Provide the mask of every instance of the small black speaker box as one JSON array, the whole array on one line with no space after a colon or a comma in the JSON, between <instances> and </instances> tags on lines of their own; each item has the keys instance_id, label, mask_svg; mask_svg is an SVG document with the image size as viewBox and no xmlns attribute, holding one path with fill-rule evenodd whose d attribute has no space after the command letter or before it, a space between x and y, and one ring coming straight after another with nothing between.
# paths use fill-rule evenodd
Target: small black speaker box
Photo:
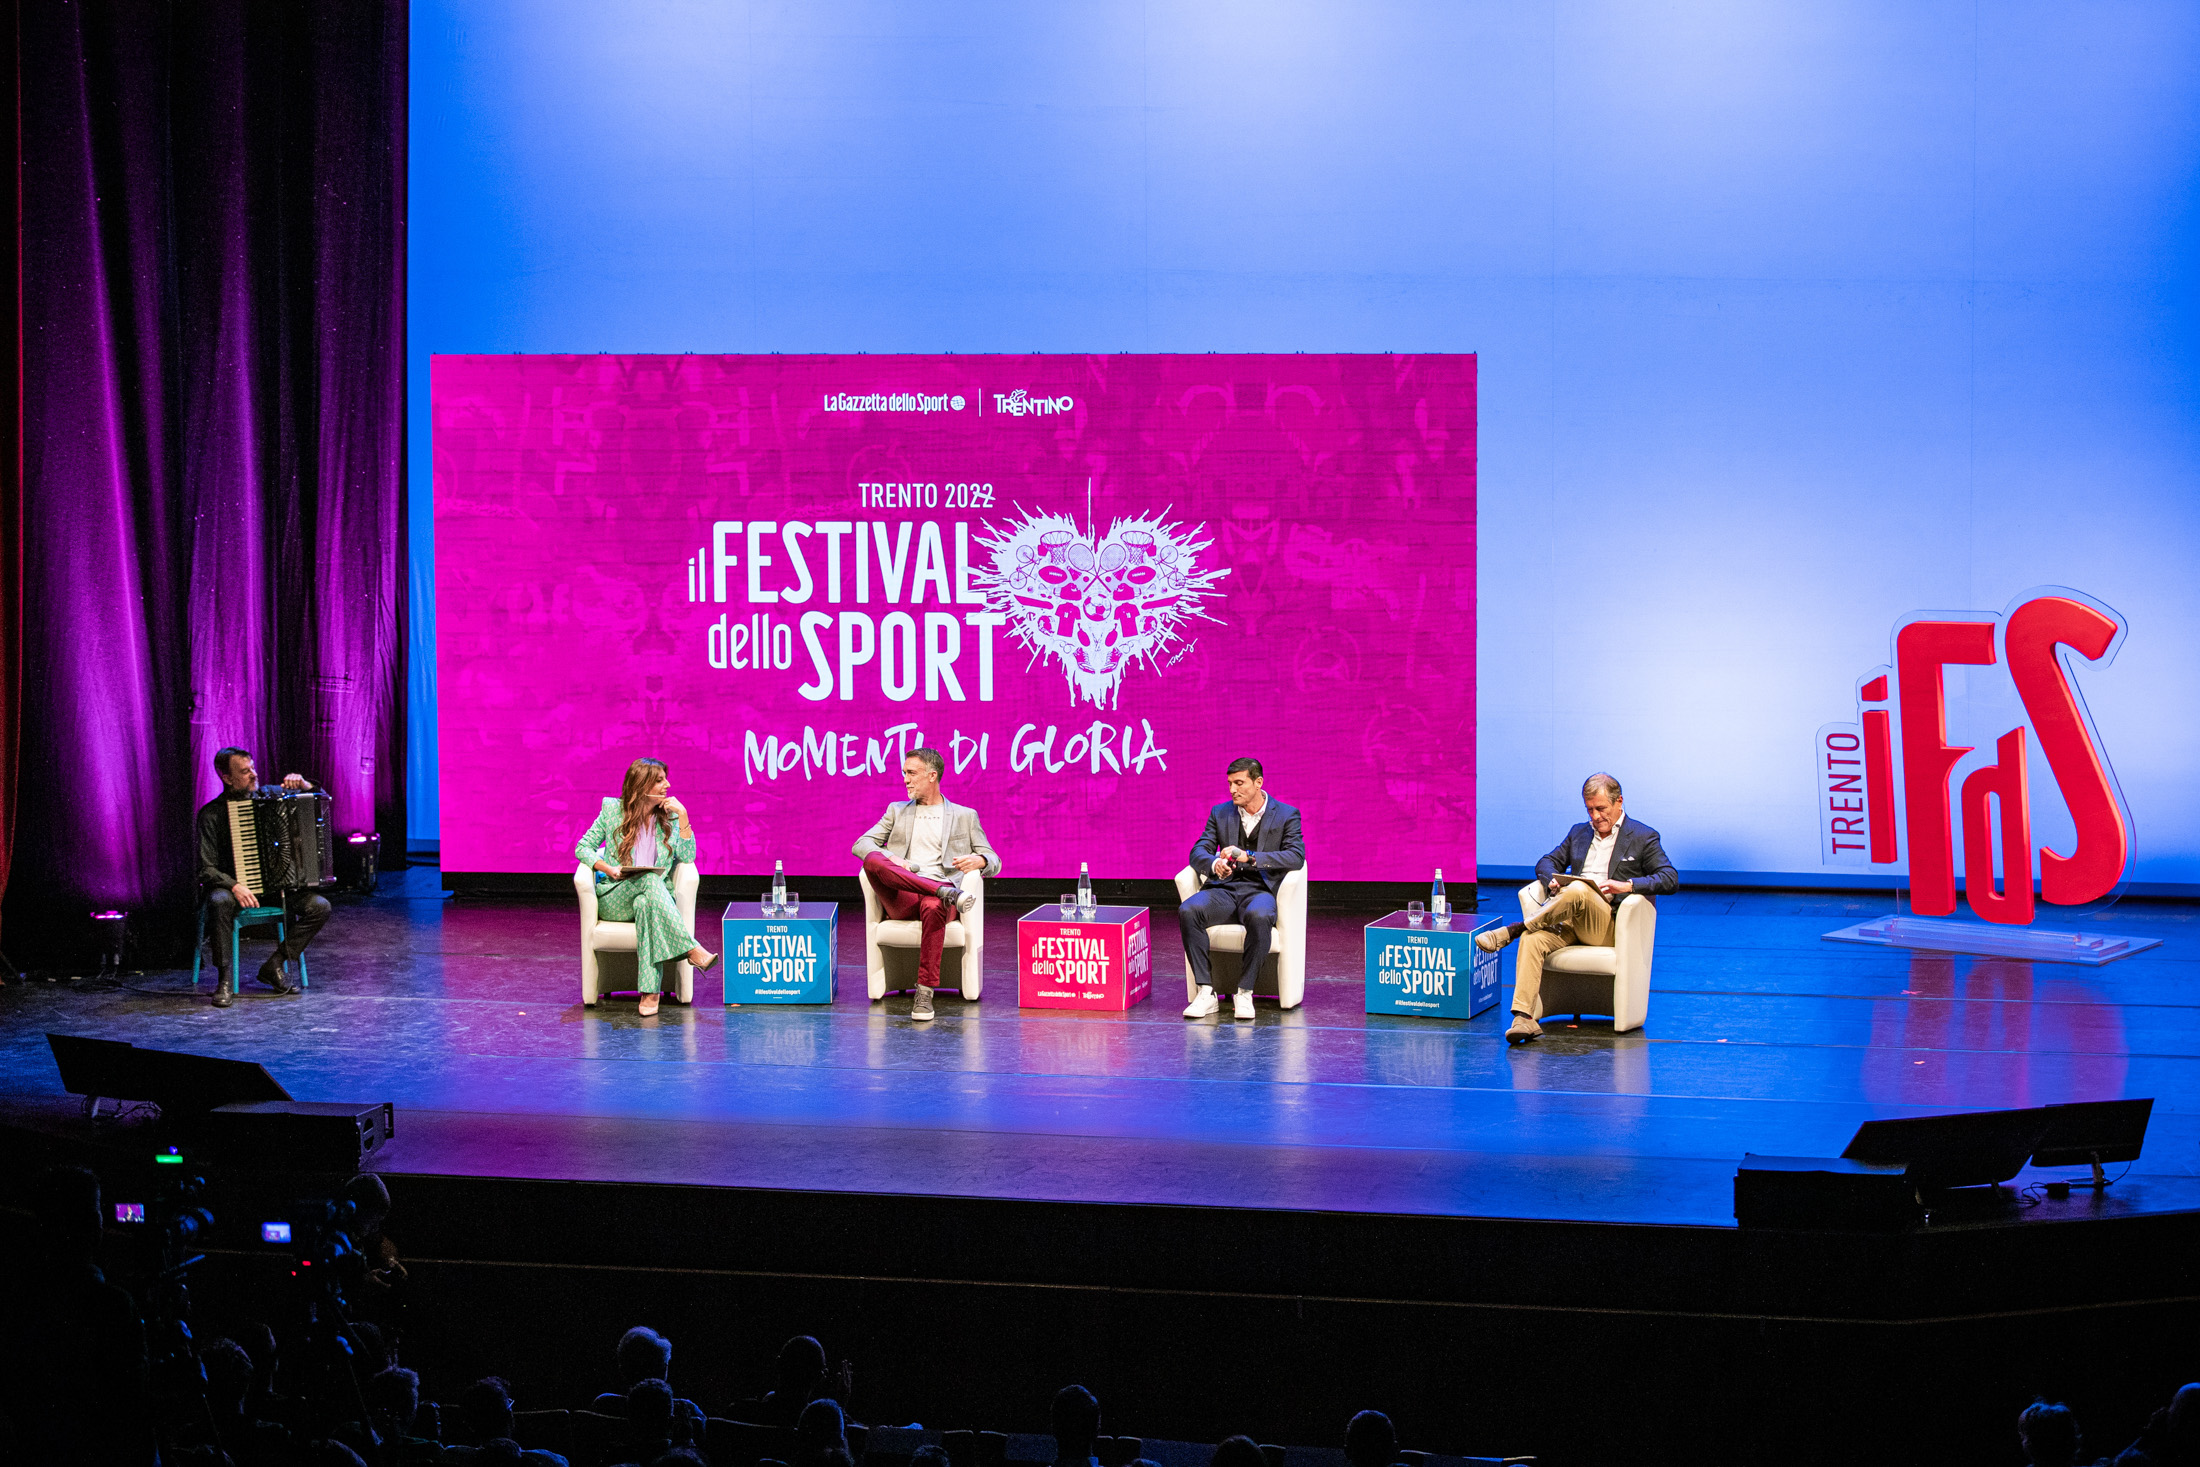
<instances>
[{"instance_id":1,"label":"small black speaker box","mask_svg":"<svg viewBox=\"0 0 2200 1467\"><path fill-rule=\"evenodd\" d=\"M202 1134L206 1145L220 1161L243 1168L276 1171L354 1172L392 1136L394 1127L393 1103L322 1103L287 1101L265 1101L218 1106L207 1113Z\"/></svg>"},{"instance_id":2,"label":"small black speaker box","mask_svg":"<svg viewBox=\"0 0 2200 1467\"><path fill-rule=\"evenodd\" d=\"M1914 1185L1901 1165L1881 1165L1841 1158L1745 1156L1734 1181L1735 1216L1739 1226L1828 1231L1887 1232L1904 1230L1915 1224L1922 1214Z\"/></svg>"}]
</instances>

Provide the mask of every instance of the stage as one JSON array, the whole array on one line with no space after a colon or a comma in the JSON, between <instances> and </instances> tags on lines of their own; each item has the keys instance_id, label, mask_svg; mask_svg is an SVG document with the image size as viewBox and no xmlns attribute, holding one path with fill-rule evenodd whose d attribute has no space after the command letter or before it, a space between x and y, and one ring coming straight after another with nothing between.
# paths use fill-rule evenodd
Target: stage
<instances>
[{"instance_id":1,"label":"stage","mask_svg":"<svg viewBox=\"0 0 2200 1467\"><path fill-rule=\"evenodd\" d=\"M415 869L340 907L311 957L312 991L291 999L252 990L220 1012L171 971L115 985L42 981L6 990L1 1083L17 1146L115 1145L131 1123L85 1123L62 1093L43 1038L48 1030L261 1062L300 1100L394 1100L398 1134L373 1165L392 1180L410 1249L446 1271L446 1288L519 1309L498 1270L631 1268L744 1282L743 1330L780 1327L753 1290L790 1289L787 1319L825 1307L841 1337L872 1337L882 1313L936 1311L942 1286L994 1291L972 1308L1005 1351L1004 1310L1103 1308L1113 1322L1099 1371L1128 1372L1148 1329L1308 1332L1316 1357L1367 1330L1366 1371L1393 1345L1507 1336L1576 1349L1585 1329L1642 1357L1606 1385L1653 1416L1694 1393L1668 1371L1776 1355L1803 1369L1838 1358L1899 1393L1905 1363L1943 1356L1955 1341L2038 1337L2073 1370L2114 1373L2117 1342L2191 1326L2200 1225L2200 1014L2190 906L2134 902L2071 922L2166 939L2162 947L2097 970L1905 953L1825 942L1819 935L1885 910L1884 898L1688 890L1661 900L1649 1022L1635 1034L1551 1014L1543 1041L1509 1049L1500 1010L1463 1023L1362 1013L1360 913L1315 914L1303 1008L1186 1022L1174 914L1155 913L1154 998L1123 1015L1018 1012L1009 967L1016 902L991 913L987 997L913 1024L907 995L865 1002L858 921L841 924L839 1001L821 1008L723 1007L716 973L698 976L695 1005L638 1018L632 997L581 1007L571 901L444 895L434 869ZM1732 1223L1732 1177L1741 1154L1836 1155L1865 1118L2121 1097L2157 1098L2145 1154L2103 1197L2023 1192L1893 1237L1739 1232ZM1589 1453L1617 1440L1594 1421L1542 1422L1475 1387L1461 1417L1436 1411L1421 1428L1444 1450ZM1364 1372L1328 1363L1276 1399L1272 1441L1318 1430ZM1148 1435L1201 1439L1225 1423L1158 1379L1140 1384ZM1790 1438L1776 1414L1699 1444L1717 1461ZM1510 884L1482 887L1484 913L1510 908ZM898 1234L934 1240L914 1250L864 1242Z\"/></svg>"},{"instance_id":2,"label":"stage","mask_svg":"<svg viewBox=\"0 0 2200 1467\"><path fill-rule=\"evenodd\" d=\"M581 1007L570 902L446 897L432 868L416 868L345 904L309 959L314 986L302 999L277 998L251 986L228 1012L186 993L188 974L156 973L107 992L40 983L7 992L6 1095L17 1100L59 1093L42 1035L48 1029L262 1062L300 1099L394 1099L403 1121L383 1170L585 1180L1581 1221L1731 1227L1731 1177L1740 1154L1835 1155L1865 1118L2130 1096L2158 1097L2145 1158L2108 1194L2110 1212L2200 1206L2200 963L2178 939L2195 920L2191 907L2125 903L2097 925L2169 938L2163 948L2097 971L1843 947L1819 935L1886 909L1872 897L1686 891L1661 900L1650 1019L1637 1033L1553 1015L1541 1042L1508 1048L1499 1012L1461 1023L1363 1014L1359 915L1318 914L1310 938L1307 1002L1289 1013L1263 998L1256 1022L1181 1019L1181 951L1171 913L1154 922L1154 997L1125 1014L1062 1014L1014 1007L1012 903L994 903L985 999L944 998L931 1026L912 1024L906 995L864 1002L860 920L841 923L839 1000L828 1007L723 1007L717 972L698 976L695 1005L640 1019L632 997ZM1488 886L1483 912L1512 903L1510 887Z\"/></svg>"}]
</instances>

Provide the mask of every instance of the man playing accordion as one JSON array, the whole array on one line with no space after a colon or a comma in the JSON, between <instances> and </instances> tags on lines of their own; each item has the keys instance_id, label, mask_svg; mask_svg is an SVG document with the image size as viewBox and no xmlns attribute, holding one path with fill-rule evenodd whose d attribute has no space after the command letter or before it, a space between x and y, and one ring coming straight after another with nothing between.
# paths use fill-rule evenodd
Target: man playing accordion
<instances>
[{"instance_id":1,"label":"man playing accordion","mask_svg":"<svg viewBox=\"0 0 2200 1467\"><path fill-rule=\"evenodd\" d=\"M212 761L225 786L220 794L199 809L196 819L198 881L209 913L217 976L214 1006L229 1007L238 990L237 975L231 971L232 934L241 911L265 904L271 893L253 890L238 874L240 865L232 835L229 807L232 802L250 800L259 783L251 753L241 748L228 747L217 752ZM280 995L297 992L287 974L287 963L303 952L331 916L331 903L317 891L272 894L285 907L284 940L259 968L256 980ZM295 772L284 777L283 788L302 791L313 786Z\"/></svg>"}]
</instances>

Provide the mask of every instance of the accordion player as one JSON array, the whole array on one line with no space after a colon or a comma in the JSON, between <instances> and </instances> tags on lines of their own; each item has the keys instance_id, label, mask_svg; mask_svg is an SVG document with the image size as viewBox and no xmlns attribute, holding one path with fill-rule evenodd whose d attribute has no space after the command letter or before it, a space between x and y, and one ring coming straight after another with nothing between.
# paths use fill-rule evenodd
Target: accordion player
<instances>
[{"instance_id":1,"label":"accordion player","mask_svg":"<svg viewBox=\"0 0 2200 1467\"><path fill-rule=\"evenodd\" d=\"M296 774L287 775L276 789L262 790L251 753L229 746L215 755L214 765L224 784L221 793L199 809L196 825L199 885L208 916L217 976L214 1006L229 1008L238 994L238 975L232 971L232 935L242 912L279 905L284 916L282 941L257 971L257 982L278 994L296 993L287 969L325 925L333 909L321 889L334 882L333 852L328 823L329 797Z\"/></svg>"}]
</instances>

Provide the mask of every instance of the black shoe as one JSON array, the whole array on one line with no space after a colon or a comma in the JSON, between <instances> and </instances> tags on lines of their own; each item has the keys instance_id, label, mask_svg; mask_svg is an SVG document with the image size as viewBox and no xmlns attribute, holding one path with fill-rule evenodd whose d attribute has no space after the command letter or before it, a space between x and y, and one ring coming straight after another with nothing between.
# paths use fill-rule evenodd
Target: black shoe
<instances>
[{"instance_id":1,"label":"black shoe","mask_svg":"<svg viewBox=\"0 0 2200 1467\"><path fill-rule=\"evenodd\" d=\"M227 974L217 974L217 986L212 1002L215 1007L226 1008L232 1006L235 1000L235 985Z\"/></svg>"},{"instance_id":2,"label":"black shoe","mask_svg":"<svg viewBox=\"0 0 2200 1467\"><path fill-rule=\"evenodd\" d=\"M259 968L256 978L260 985L270 989L279 995L294 994L298 990L287 978L286 965L271 958Z\"/></svg>"}]
</instances>

